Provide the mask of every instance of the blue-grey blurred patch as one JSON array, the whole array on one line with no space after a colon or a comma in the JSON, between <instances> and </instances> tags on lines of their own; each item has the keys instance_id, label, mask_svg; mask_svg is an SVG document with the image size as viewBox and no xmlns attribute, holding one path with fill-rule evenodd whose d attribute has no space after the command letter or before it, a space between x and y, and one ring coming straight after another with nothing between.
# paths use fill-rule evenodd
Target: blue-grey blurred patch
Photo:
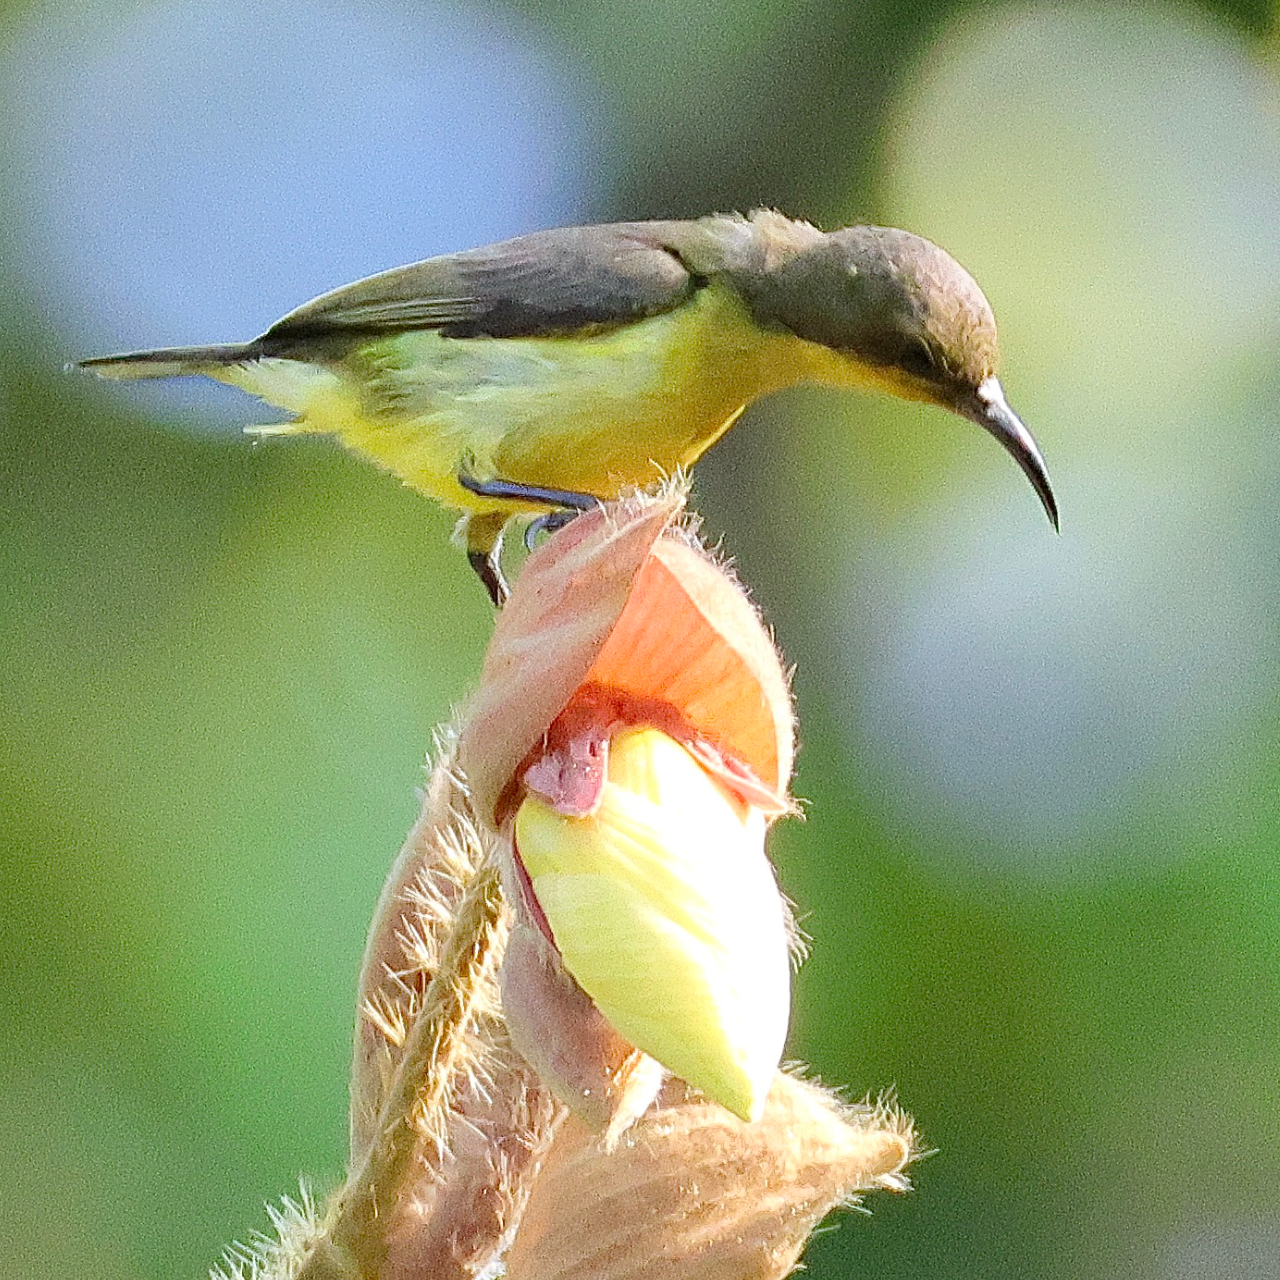
<instances>
[{"instance_id":1,"label":"blue-grey blurred patch","mask_svg":"<svg viewBox=\"0 0 1280 1280\"><path fill-rule=\"evenodd\" d=\"M1278 659L1274 604L1280 591L1274 494L1277 459L1275 356L1280 310L1280 144L1273 81L1241 40L1187 9L1045 6L972 8L940 35L891 114L885 185L893 217L939 238L977 272L1000 316L1008 391L1044 444L1063 513L1063 537L1047 534L1021 487L991 461L949 481L963 491L872 527L848 528L838 549L856 564L837 604L838 671L860 760L870 761L893 822L912 848L1009 871L1089 871L1181 856L1202 837L1220 842L1247 823L1254 772L1274 714ZM973 491L981 484L997 497L984 504ZM1161 835L1142 838L1154 814Z\"/></svg>"},{"instance_id":2,"label":"blue-grey blurred patch","mask_svg":"<svg viewBox=\"0 0 1280 1280\"><path fill-rule=\"evenodd\" d=\"M1249 1216L1227 1210L1206 1208L1193 1223L1184 1226L1166 1240L1161 1251L1161 1265L1155 1273L1165 1280L1262 1280L1277 1273L1277 1260L1280 1256L1280 1218L1260 1212Z\"/></svg>"},{"instance_id":3,"label":"blue-grey blurred patch","mask_svg":"<svg viewBox=\"0 0 1280 1280\"><path fill-rule=\"evenodd\" d=\"M1014 486L967 523L953 522L946 540L923 515L914 529L874 544L852 578L833 621L837 635L861 627L861 643L837 645L848 704L861 707L853 725L865 757L878 762L889 805L904 831L968 833L961 843L990 868L1052 869L1064 860L1081 870L1080 854L1149 799L1193 825L1210 818L1243 762L1238 743L1255 737L1278 677L1275 635L1268 611L1276 594L1275 569L1251 495L1224 489L1210 466L1170 469L1161 488L1141 472L1117 470L1101 459L1092 473L1064 468L1056 476L1070 513L1061 539L1046 534L1027 514L1025 498ZM1178 847L1174 840L1148 853L1158 861ZM1217 422L1211 431L1231 435L1241 427Z\"/></svg>"},{"instance_id":4,"label":"blue-grey blurred patch","mask_svg":"<svg viewBox=\"0 0 1280 1280\"><path fill-rule=\"evenodd\" d=\"M0 208L11 229L14 282L33 298L71 357L111 350L248 338L307 297L381 269L531 229L581 219L599 206L608 182L603 95L569 54L510 13L443 0L410 3L286 0L266 7L247 0L173 0L124 9L115 5L43 6L0 64L0 107L8 137L0 142ZM237 421L257 421L263 413L245 398L211 384L200 400L220 394L245 406ZM175 384L162 384L151 404L173 408ZM158 391L132 386L130 398Z\"/></svg>"}]
</instances>

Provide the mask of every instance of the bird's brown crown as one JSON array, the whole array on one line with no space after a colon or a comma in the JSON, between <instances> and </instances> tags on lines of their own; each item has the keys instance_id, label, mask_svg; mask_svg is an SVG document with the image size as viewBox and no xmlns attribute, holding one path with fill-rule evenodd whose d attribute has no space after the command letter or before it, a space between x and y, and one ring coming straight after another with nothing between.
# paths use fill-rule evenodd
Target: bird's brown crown
<instances>
[{"instance_id":1,"label":"bird's brown crown","mask_svg":"<svg viewBox=\"0 0 1280 1280\"><path fill-rule=\"evenodd\" d=\"M998 356L995 322L988 302L972 276L939 246L911 233L891 228L856 226L797 242L791 254L748 283L743 289L759 320L781 324L801 337L820 344L877 373L901 394L947 403L963 392L973 390L995 372Z\"/></svg>"},{"instance_id":2,"label":"bird's brown crown","mask_svg":"<svg viewBox=\"0 0 1280 1280\"><path fill-rule=\"evenodd\" d=\"M843 248L857 274L871 282L868 287L883 294L887 314L894 318L890 330L905 339L908 373L911 365L910 343L923 342L938 372L975 387L996 371L998 352L995 322L991 307L974 279L951 255L933 243L908 232L890 228L860 227L834 233L830 238Z\"/></svg>"}]
</instances>

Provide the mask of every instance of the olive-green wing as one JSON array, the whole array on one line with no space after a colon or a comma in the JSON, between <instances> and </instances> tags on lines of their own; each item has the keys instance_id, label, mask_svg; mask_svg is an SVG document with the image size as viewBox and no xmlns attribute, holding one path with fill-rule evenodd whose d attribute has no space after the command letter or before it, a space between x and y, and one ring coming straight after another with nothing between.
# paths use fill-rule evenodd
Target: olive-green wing
<instances>
[{"instance_id":1,"label":"olive-green wing","mask_svg":"<svg viewBox=\"0 0 1280 1280\"><path fill-rule=\"evenodd\" d=\"M664 231L689 224L623 223L541 231L473 250L437 257L375 275L318 297L282 318L259 339L265 350L288 347L296 340L351 337L416 329L436 329L452 337L509 337L551 335L622 324L673 309L706 281L687 270Z\"/></svg>"}]
</instances>

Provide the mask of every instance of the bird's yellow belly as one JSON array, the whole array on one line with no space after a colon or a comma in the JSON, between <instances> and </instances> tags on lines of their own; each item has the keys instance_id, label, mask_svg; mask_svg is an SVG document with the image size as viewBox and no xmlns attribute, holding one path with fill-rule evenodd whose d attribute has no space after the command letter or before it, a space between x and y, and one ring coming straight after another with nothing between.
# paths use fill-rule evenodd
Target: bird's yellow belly
<instances>
[{"instance_id":1,"label":"bird's yellow belly","mask_svg":"<svg viewBox=\"0 0 1280 1280\"><path fill-rule=\"evenodd\" d=\"M328 370L312 372L309 390L287 397L263 385L247 388L300 414L285 430L331 432L350 448L389 469L409 485L457 508L480 512L514 509L520 504L480 499L457 483L459 473L612 497L629 486L645 486L692 462L729 427L745 404L765 391L800 380L797 340L767 333L752 325L736 300L712 286L677 311L593 335L538 338L445 338L432 331L413 331L377 341Z\"/></svg>"}]
</instances>

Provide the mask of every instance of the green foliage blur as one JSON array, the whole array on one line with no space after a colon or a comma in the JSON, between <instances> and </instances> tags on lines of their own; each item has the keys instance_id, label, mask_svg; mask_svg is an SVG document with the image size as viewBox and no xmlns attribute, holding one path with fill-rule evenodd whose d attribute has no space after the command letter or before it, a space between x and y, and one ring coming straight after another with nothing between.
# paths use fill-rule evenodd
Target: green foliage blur
<instances>
[{"instance_id":1,"label":"green foliage blur","mask_svg":"<svg viewBox=\"0 0 1280 1280\"><path fill-rule=\"evenodd\" d=\"M917 1169L917 1191L819 1236L807 1258L815 1277L1280 1277L1280 518L1280 52L1270 3L986 5L960 0L528 0L477 11L516 20L601 97L608 182L579 209L584 221L773 206L829 225L868 220L906 226L947 246L982 282L1002 324L1006 390L1045 448L1065 519L1055 540L1028 489L991 442L927 409L800 391L759 407L699 466L697 504L757 596L797 672L806 819L776 832L774 859L814 946L798 978L791 1054L855 1096L893 1086L937 1154ZM1 1277L172 1280L199 1275L304 1173L323 1190L341 1178L354 977L377 890L412 816L433 729L469 691L491 617L441 512L320 440L255 445L61 371L81 350L19 256L28 214L0 201L0 886L0 1039ZM0 3L0 51L59 20L60 9ZM269 306L235 333L173 334L173 341L246 337L273 316ZM103 41L130 7L117 1L96 14Z\"/></svg>"}]
</instances>

